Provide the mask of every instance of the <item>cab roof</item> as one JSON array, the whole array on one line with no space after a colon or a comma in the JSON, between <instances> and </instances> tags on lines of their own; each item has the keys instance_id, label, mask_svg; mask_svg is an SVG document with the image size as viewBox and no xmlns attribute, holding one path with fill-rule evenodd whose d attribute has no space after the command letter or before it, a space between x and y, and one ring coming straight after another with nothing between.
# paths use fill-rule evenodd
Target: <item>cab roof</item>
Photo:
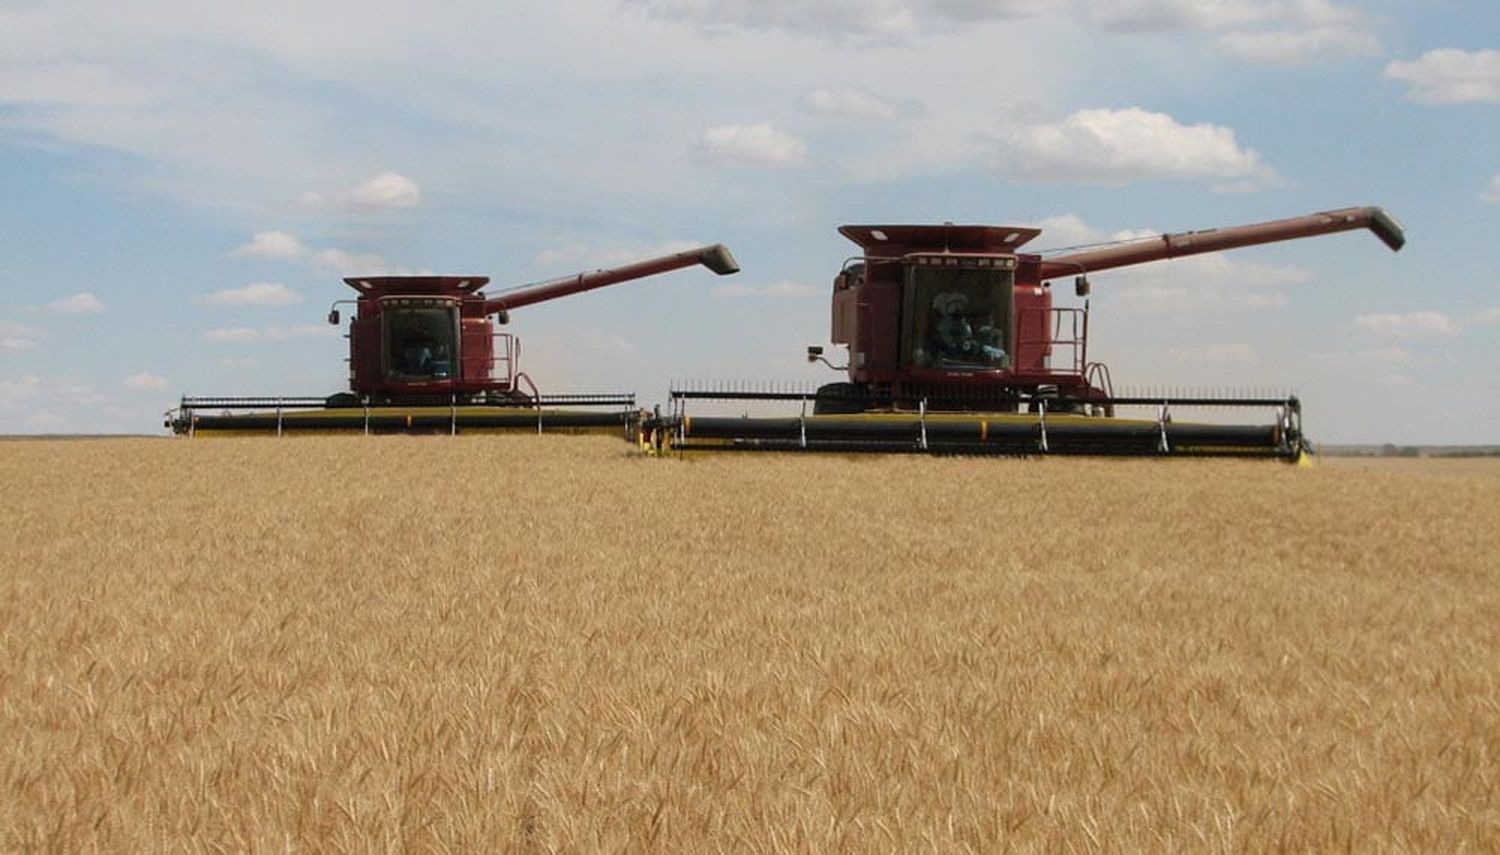
<instances>
[{"instance_id":1,"label":"cab roof","mask_svg":"<svg viewBox=\"0 0 1500 855\"><path fill-rule=\"evenodd\" d=\"M844 225L839 228L839 233L864 248L866 256L896 258L915 252L942 252L992 254L1014 254L1017 249L1039 235L1041 229L1015 226L959 225L949 223L940 225Z\"/></svg>"},{"instance_id":2,"label":"cab roof","mask_svg":"<svg viewBox=\"0 0 1500 855\"><path fill-rule=\"evenodd\" d=\"M464 296L479 290L491 280L485 276L402 276L346 277L343 281L363 294L371 296L382 296L399 294L408 295Z\"/></svg>"}]
</instances>

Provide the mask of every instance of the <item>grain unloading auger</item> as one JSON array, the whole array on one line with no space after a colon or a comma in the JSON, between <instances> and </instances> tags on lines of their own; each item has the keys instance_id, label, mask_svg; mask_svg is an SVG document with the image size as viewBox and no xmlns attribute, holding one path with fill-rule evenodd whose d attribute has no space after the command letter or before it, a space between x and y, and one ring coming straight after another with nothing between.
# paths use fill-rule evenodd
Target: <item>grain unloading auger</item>
<instances>
[{"instance_id":1,"label":"grain unloading auger","mask_svg":"<svg viewBox=\"0 0 1500 855\"><path fill-rule=\"evenodd\" d=\"M1381 208L1363 206L1237 227L1168 234L1048 257L1018 251L1041 232L1035 228L974 225L849 225L838 230L864 251L846 263L833 282L831 341L850 348L847 366L832 366L819 346L808 348L808 359L848 373L848 381L824 385L815 392L673 389L669 412L647 420L645 439L657 452L727 450L954 453L1251 456L1297 459L1305 450L1299 401L1294 396L1116 397L1107 365L1090 359L1088 348L1089 307L1054 307L1051 280L1073 277L1078 298L1089 295L1089 274L1152 261L1366 228L1395 251L1405 243L1402 226ZM776 418L690 415L693 401L784 401L802 408L796 415ZM1275 412L1268 424L1232 425L1181 421L1177 411L1204 407L1257 408ZM1125 408L1145 412L1139 419L1116 415Z\"/></svg>"},{"instance_id":2,"label":"grain unloading auger","mask_svg":"<svg viewBox=\"0 0 1500 855\"><path fill-rule=\"evenodd\" d=\"M340 324L340 304L354 305L348 330L351 390L326 397L183 397L179 406L167 414L166 425L177 434L354 431L448 433L509 430L583 432L611 431L632 436L640 424L634 395L542 395L519 366L519 338L495 328L508 322L511 310L605 286L698 265L724 276L740 270L728 247L717 244L624 265L512 288L487 297L481 290L490 280L481 276L404 276L350 277L343 280L358 292L357 299L336 301L328 316L329 324Z\"/></svg>"}]
</instances>

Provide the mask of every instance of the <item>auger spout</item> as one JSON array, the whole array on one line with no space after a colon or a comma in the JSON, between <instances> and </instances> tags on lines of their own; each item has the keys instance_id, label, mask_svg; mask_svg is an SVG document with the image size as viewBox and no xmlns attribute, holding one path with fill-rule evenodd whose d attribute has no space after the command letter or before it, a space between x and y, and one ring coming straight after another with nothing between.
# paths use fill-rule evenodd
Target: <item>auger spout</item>
<instances>
[{"instance_id":1,"label":"auger spout","mask_svg":"<svg viewBox=\"0 0 1500 855\"><path fill-rule=\"evenodd\" d=\"M1403 226L1382 207L1368 206L1341 209L1291 218L1233 227L1174 233L1045 259L1040 264L1040 279L1047 279L1090 273L1165 259L1367 228L1395 252L1404 247L1405 237Z\"/></svg>"},{"instance_id":2,"label":"auger spout","mask_svg":"<svg viewBox=\"0 0 1500 855\"><path fill-rule=\"evenodd\" d=\"M652 258L614 268L596 270L515 288L486 299L485 314L503 313L517 308L627 281L650 276L700 264L719 275L726 275L738 272L740 268L726 245L716 244Z\"/></svg>"}]
</instances>

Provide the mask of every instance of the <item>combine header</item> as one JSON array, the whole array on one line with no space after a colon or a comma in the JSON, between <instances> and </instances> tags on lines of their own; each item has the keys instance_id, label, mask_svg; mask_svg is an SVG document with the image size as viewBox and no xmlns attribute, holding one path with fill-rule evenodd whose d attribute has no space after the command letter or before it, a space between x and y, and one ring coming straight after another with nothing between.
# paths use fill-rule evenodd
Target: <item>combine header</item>
<instances>
[{"instance_id":1,"label":"combine header","mask_svg":"<svg viewBox=\"0 0 1500 855\"><path fill-rule=\"evenodd\" d=\"M508 323L511 310L585 291L700 264L722 276L740 269L726 246L718 244L626 265L513 288L488 297L481 290L489 281L487 277L427 276L350 277L343 280L359 293L357 299L336 301L328 316L329 324L340 324L339 304L354 305L348 333L350 345L350 390L329 397L285 398L183 397L178 408L168 412L165 425L178 434L340 431L449 433L505 430L635 433L640 418L633 395L541 395L529 377L519 370L520 341L495 327Z\"/></svg>"},{"instance_id":2,"label":"combine header","mask_svg":"<svg viewBox=\"0 0 1500 855\"><path fill-rule=\"evenodd\" d=\"M832 366L819 346L808 348L808 359L848 373L848 381L824 385L814 393L675 389L668 413L648 419L645 439L657 452L725 450L952 453L1249 456L1297 459L1306 449L1296 397L1116 397L1107 365L1089 359L1089 307L1054 307L1051 280L1073 277L1078 298L1090 295L1089 274L1152 261L1358 229L1369 229L1394 251L1406 240L1400 224L1382 209L1365 206L1245 226L1171 234L1048 257L1019 251L1041 232L1033 228L972 225L850 225L838 231L863 249L833 280L831 341L849 348L848 365ZM783 401L801 405L797 415L775 418L689 415L691 402L704 401ZM1257 408L1275 413L1264 425L1239 425L1181 422L1177 411L1202 407ZM1145 411L1135 419L1116 414L1129 407Z\"/></svg>"}]
</instances>

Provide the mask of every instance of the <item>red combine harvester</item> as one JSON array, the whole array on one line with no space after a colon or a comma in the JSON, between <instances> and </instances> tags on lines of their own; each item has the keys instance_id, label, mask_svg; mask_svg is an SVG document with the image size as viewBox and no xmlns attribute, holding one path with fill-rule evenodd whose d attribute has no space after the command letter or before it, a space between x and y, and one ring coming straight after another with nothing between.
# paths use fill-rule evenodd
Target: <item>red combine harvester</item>
<instances>
[{"instance_id":1,"label":"red combine harvester","mask_svg":"<svg viewBox=\"0 0 1500 855\"><path fill-rule=\"evenodd\" d=\"M603 430L631 432L637 427L638 413L633 395L542 395L519 366L520 342L513 334L496 331L514 309L601 287L701 264L720 276L740 270L728 247L718 244L625 265L513 288L488 297L481 290L489 281L488 277L426 276L349 277L343 280L358 292L357 299L337 301L328 316L329 324L340 324L339 304L354 304L349 330L350 390L327 397L186 397L167 416L166 425L177 434L295 432L338 430L372 432L456 432L477 430L580 431Z\"/></svg>"},{"instance_id":2,"label":"red combine harvester","mask_svg":"<svg viewBox=\"0 0 1500 855\"><path fill-rule=\"evenodd\" d=\"M808 359L848 372L848 380L809 392L673 389L670 413L648 421L649 439L658 450L776 450L893 451L950 453L1269 456L1296 459L1305 451L1296 397L1115 397L1108 368L1088 353L1089 307L1054 307L1051 279L1074 278L1077 297L1090 294L1089 274L1147 262L1357 229L1369 229L1394 251L1405 244L1402 226L1381 208L1364 206L1238 227L1168 234L1049 257L1019 251L1041 232L1035 228L968 225L845 225L839 232L862 248L862 255L847 262L832 284L832 342L850 348L847 366L831 366L820 347L808 348ZM788 418L689 416L689 401L801 401L802 413ZM1271 408L1277 413L1270 425L1229 425L1181 422L1172 417L1177 409L1209 406ZM1117 418L1116 409L1153 407L1153 418Z\"/></svg>"}]
</instances>

